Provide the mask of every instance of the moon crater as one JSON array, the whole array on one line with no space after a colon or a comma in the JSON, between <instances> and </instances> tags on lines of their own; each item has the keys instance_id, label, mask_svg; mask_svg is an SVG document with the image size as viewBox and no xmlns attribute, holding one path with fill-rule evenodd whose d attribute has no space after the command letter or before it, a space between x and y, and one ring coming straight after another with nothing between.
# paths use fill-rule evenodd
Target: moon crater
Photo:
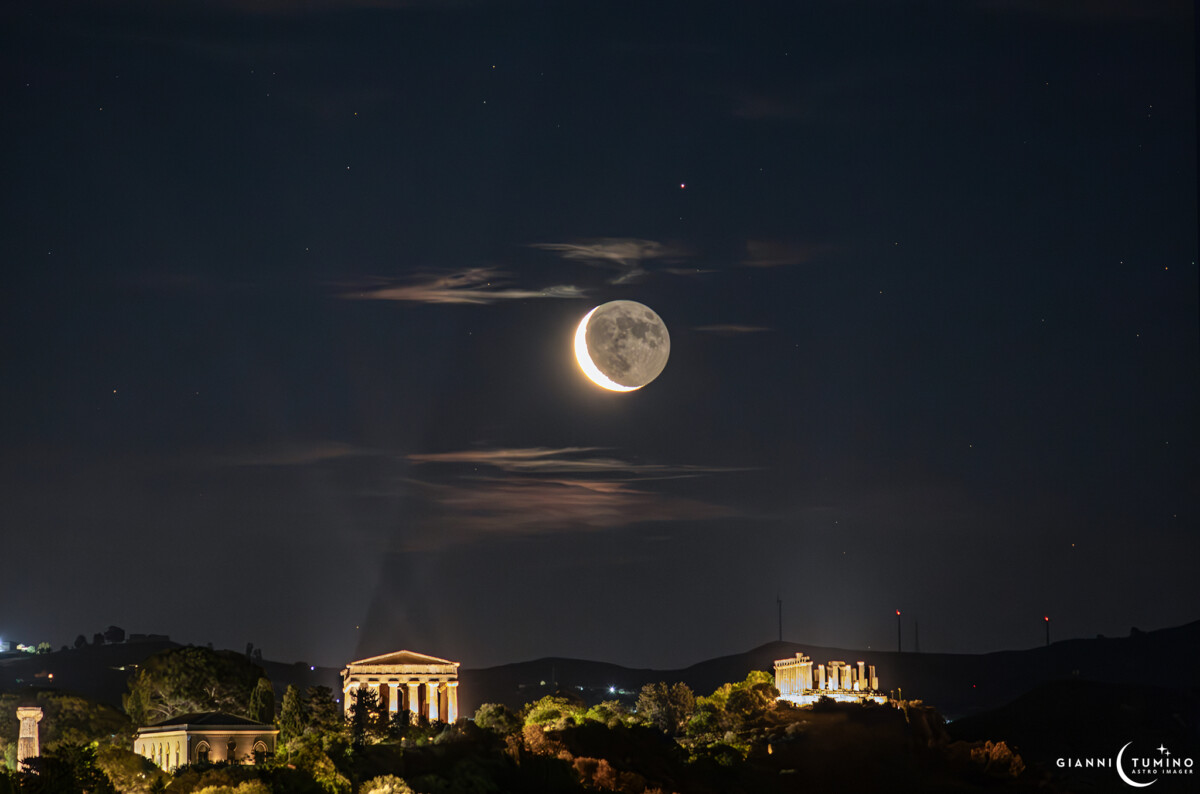
<instances>
[{"instance_id":1,"label":"moon crater","mask_svg":"<svg viewBox=\"0 0 1200 794\"><path fill-rule=\"evenodd\" d=\"M670 339L666 326L658 315L648 307L635 301L617 300L596 307L583 318L576 332L575 349L578 361L585 374L601 387L616 391L631 391L642 387L654 380L664 370L670 351Z\"/></svg>"}]
</instances>

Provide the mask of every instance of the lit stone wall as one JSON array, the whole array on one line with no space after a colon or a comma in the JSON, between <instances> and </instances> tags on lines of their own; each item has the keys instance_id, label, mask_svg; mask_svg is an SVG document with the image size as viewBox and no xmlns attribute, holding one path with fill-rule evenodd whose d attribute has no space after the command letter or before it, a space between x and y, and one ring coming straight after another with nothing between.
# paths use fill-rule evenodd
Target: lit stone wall
<instances>
[{"instance_id":1,"label":"lit stone wall","mask_svg":"<svg viewBox=\"0 0 1200 794\"><path fill-rule=\"evenodd\" d=\"M792 658L774 661L776 686L780 693L780 699L803 705L814 703L821 697L844 702L863 702L868 701L886 703L889 699L880 692L875 667L860 660L853 665L841 660L831 660L827 664L814 666L813 661L800 652Z\"/></svg>"},{"instance_id":2,"label":"lit stone wall","mask_svg":"<svg viewBox=\"0 0 1200 794\"><path fill-rule=\"evenodd\" d=\"M151 726L139 729L134 738L134 752L148 759L164 770L171 771L188 764L226 762L241 764L252 764L264 760L275 752L278 730L269 725L248 725L236 726L181 724Z\"/></svg>"}]
</instances>

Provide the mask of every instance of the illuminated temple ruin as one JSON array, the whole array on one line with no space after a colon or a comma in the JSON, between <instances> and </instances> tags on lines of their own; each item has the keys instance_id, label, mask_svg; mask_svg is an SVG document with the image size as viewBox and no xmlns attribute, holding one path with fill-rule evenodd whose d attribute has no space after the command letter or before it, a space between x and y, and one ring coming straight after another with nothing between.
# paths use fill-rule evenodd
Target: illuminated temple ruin
<instances>
[{"instance_id":1,"label":"illuminated temple ruin","mask_svg":"<svg viewBox=\"0 0 1200 794\"><path fill-rule=\"evenodd\" d=\"M452 723L458 718L457 692L459 663L405 650L351 662L342 672L345 714L349 717L355 690L362 686L376 692L379 704L392 713L402 710L409 712L412 717Z\"/></svg>"},{"instance_id":2,"label":"illuminated temple ruin","mask_svg":"<svg viewBox=\"0 0 1200 794\"><path fill-rule=\"evenodd\" d=\"M879 692L879 684L874 665L867 666L862 660L852 665L840 660L832 660L827 663L814 666L813 661L803 654L797 653L795 657L775 661L775 684L780 693L780 698L801 705L812 704L822 697L844 702L888 702L887 696Z\"/></svg>"}]
</instances>

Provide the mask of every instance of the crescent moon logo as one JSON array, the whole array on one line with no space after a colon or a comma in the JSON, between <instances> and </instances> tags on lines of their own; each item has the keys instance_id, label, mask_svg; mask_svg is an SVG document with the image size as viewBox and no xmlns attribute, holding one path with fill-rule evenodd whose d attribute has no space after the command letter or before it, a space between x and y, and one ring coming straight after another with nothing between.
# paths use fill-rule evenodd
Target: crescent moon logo
<instances>
[{"instance_id":1,"label":"crescent moon logo","mask_svg":"<svg viewBox=\"0 0 1200 794\"><path fill-rule=\"evenodd\" d=\"M608 378L596 365L592 359L587 347L586 334L588 323L592 316L599 307L595 307L585 315L578 327L575 335L574 348L577 360L579 365L588 378L601 387L612 391L625 392L636 390L640 386L624 386Z\"/></svg>"},{"instance_id":2,"label":"crescent moon logo","mask_svg":"<svg viewBox=\"0 0 1200 794\"><path fill-rule=\"evenodd\" d=\"M1122 758L1125 751L1132 742L1128 742L1119 752L1116 759L1116 766L1118 774L1123 782L1132 787L1136 787L1140 788L1149 786L1158 781L1156 779L1145 783L1140 783L1136 782L1127 776L1123 769Z\"/></svg>"}]
</instances>

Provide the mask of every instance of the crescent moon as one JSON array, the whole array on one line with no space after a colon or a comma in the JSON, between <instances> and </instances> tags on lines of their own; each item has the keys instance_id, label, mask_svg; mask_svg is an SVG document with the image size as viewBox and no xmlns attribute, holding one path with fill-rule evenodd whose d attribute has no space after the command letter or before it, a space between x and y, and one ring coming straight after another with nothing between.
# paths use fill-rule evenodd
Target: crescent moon
<instances>
[{"instance_id":1,"label":"crescent moon","mask_svg":"<svg viewBox=\"0 0 1200 794\"><path fill-rule=\"evenodd\" d=\"M624 386L612 380L603 374L593 361L588 350L586 340L586 331L590 319L598 307L594 308L586 314L579 325L575 334L574 347L578 364L587 377L600 387L613 391L627 392L642 388L639 386Z\"/></svg>"},{"instance_id":2,"label":"crescent moon","mask_svg":"<svg viewBox=\"0 0 1200 794\"><path fill-rule=\"evenodd\" d=\"M1119 752L1116 761L1117 772L1123 782L1132 787L1146 787L1158 781L1152 780L1145 783L1139 783L1134 781L1127 776L1123 769L1122 762L1122 756L1125 751L1132 742L1128 742Z\"/></svg>"}]
</instances>

